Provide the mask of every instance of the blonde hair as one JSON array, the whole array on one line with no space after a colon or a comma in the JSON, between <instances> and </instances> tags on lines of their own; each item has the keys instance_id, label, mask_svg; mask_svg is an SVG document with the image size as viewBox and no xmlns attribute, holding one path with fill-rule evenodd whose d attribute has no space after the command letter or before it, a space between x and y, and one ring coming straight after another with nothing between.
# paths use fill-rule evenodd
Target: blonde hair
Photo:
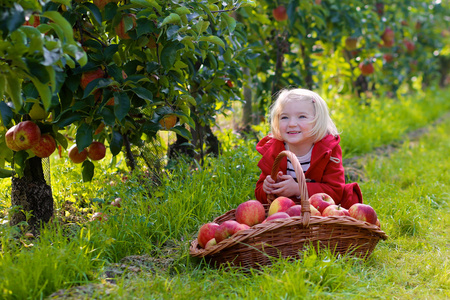
<instances>
[{"instance_id":1,"label":"blonde hair","mask_svg":"<svg viewBox=\"0 0 450 300\"><path fill-rule=\"evenodd\" d=\"M270 112L271 132L274 138L281 140L282 139L279 127L280 114L287 103L294 101L309 101L313 104L314 110L313 127L310 135L315 136L314 143L322 139L329 134L336 136L338 135L338 131L329 114L328 107L325 101L316 93L306 89L296 88L294 89L283 89L278 93L276 101L271 105Z\"/></svg>"}]
</instances>

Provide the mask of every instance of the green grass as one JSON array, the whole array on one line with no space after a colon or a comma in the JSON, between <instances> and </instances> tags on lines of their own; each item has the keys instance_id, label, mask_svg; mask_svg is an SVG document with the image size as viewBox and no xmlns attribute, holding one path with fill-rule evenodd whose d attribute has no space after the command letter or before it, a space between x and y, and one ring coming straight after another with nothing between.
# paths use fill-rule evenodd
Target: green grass
<instances>
[{"instance_id":1,"label":"green grass","mask_svg":"<svg viewBox=\"0 0 450 300\"><path fill-rule=\"evenodd\" d=\"M25 239L26 224L15 227L0 224L0 299L33 299L44 298L57 290L80 286L88 287L84 298L107 299L290 299L297 297L308 299L393 299L445 299L450 297L449 233L450 121L446 120L417 141L405 141L397 151L385 156L368 156L362 160L366 181L360 182L365 201L376 209L384 231L389 235L389 240L380 242L367 262L349 258L338 258L325 251L317 254L309 250L303 254L303 259L293 262L277 259L273 267L247 273L237 270L215 269L189 256L189 243L194 237L200 225L252 198L254 185L259 175L254 140L235 137L228 129L217 134L224 145L224 153L218 158L207 157L205 166L192 166L182 161L166 172L159 187L155 187L140 171L123 181L123 165L118 161L96 163L98 172L92 183L82 183L79 165L72 166L65 158L52 157L52 186L56 209L55 218L36 239ZM430 123L450 109L450 98L443 92L431 91L426 94L384 103L380 100L367 108L338 101L333 105L333 114L342 133L342 145L347 153L358 154L368 152L378 146L405 138L405 133ZM10 180L2 180L1 185L0 217L4 218L10 204ZM107 222L87 221L96 210L108 214ZM124 268L121 258L134 256L145 262ZM105 276L114 268L119 268L115 284L108 284ZM116 197L124 199L122 209L107 205ZM265 131L267 126L255 127Z\"/></svg>"}]
</instances>

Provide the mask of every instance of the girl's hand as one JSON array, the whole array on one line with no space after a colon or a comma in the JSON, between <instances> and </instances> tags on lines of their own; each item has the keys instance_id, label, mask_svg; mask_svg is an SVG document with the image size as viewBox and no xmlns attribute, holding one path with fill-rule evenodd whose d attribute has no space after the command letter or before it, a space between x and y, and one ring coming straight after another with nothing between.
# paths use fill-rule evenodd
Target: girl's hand
<instances>
[{"instance_id":1,"label":"girl's hand","mask_svg":"<svg viewBox=\"0 0 450 300\"><path fill-rule=\"evenodd\" d=\"M277 182L270 176L272 175L268 175L264 181L263 184L263 191L267 194L272 194L274 189L274 184ZM278 181L282 180L279 178L284 174L280 171L277 175L277 181Z\"/></svg>"},{"instance_id":2,"label":"girl's hand","mask_svg":"<svg viewBox=\"0 0 450 300\"><path fill-rule=\"evenodd\" d=\"M297 182L296 182L292 176L279 174L278 176L278 180L279 182L272 184L271 185L271 193L281 196L289 197L300 196L300 189Z\"/></svg>"}]
</instances>

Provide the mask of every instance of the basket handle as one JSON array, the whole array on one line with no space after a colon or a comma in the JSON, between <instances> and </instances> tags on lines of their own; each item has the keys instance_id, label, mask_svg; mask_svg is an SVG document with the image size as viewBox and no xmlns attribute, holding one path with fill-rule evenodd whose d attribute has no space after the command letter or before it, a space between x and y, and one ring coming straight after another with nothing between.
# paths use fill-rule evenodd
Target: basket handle
<instances>
[{"instance_id":1,"label":"basket handle","mask_svg":"<svg viewBox=\"0 0 450 300\"><path fill-rule=\"evenodd\" d=\"M278 154L273 164L272 168L271 177L276 180L279 169L279 165L281 161L284 157L288 157L292 164L296 175L300 190L301 202L301 212L303 220L303 225L307 227L309 223L311 213L310 212L310 204L308 200L309 198L306 182L305 176L300 164L295 154L287 150L284 150ZM277 197L273 194L268 194L267 198L269 205Z\"/></svg>"}]
</instances>

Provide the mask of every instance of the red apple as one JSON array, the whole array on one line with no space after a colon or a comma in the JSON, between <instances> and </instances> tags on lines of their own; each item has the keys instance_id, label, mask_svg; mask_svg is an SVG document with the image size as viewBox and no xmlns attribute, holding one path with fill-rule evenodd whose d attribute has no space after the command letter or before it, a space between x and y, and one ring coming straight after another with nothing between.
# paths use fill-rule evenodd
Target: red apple
<instances>
[{"instance_id":1,"label":"red apple","mask_svg":"<svg viewBox=\"0 0 450 300\"><path fill-rule=\"evenodd\" d=\"M41 138L37 145L33 146L31 150L37 157L44 158L49 157L56 149L56 143L54 138L49 134L44 134L40 136L42 137Z\"/></svg>"},{"instance_id":2,"label":"red apple","mask_svg":"<svg viewBox=\"0 0 450 300\"><path fill-rule=\"evenodd\" d=\"M405 39L403 42L403 43L406 48L407 52L411 53L412 52L415 50L415 46L414 43L409 40Z\"/></svg>"},{"instance_id":3,"label":"red apple","mask_svg":"<svg viewBox=\"0 0 450 300\"><path fill-rule=\"evenodd\" d=\"M68 153L69 158L71 159L73 163L77 163L75 164L81 163L86 160L88 154L86 149L84 149L80 153L76 144L75 144L69 148Z\"/></svg>"},{"instance_id":4,"label":"red apple","mask_svg":"<svg viewBox=\"0 0 450 300\"><path fill-rule=\"evenodd\" d=\"M119 24L115 27L115 31L118 36L122 39L130 39L130 37L127 32L127 31L132 29L136 27L136 16L133 14L125 14ZM132 28L126 29L125 20L125 18L131 18L133 23Z\"/></svg>"},{"instance_id":5,"label":"red apple","mask_svg":"<svg viewBox=\"0 0 450 300\"><path fill-rule=\"evenodd\" d=\"M285 7L286 6L281 5L276 8L272 10L273 15L276 21L284 21L288 19L287 11Z\"/></svg>"},{"instance_id":6,"label":"red apple","mask_svg":"<svg viewBox=\"0 0 450 300\"><path fill-rule=\"evenodd\" d=\"M374 68L372 63L367 61L366 62L362 62L359 64L359 68L361 71L362 75L366 76L372 74L374 72Z\"/></svg>"},{"instance_id":7,"label":"red apple","mask_svg":"<svg viewBox=\"0 0 450 300\"><path fill-rule=\"evenodd\" d=\"M8 148L14 151L19 151L21 150L16 144L14 140L14 132L17 127L17 125L15 125L8 129L5 135L5 141Z\"/></svg>"},{"instance_id":8,"label":"red apple","mask_svg":"<svg viewBox=\"0 0 450 300\"><path fill-rule=\"evenodd\" d=\"M119 208L121 207L121 203L122 199L119 197L115 198L111 203L111 205Z\"/></svg>"},{"instance_id":9,"label":"red apple","mask_svg":"<svg viewBox=\"0 0 450 300\"><path fill-rule=\"evenodd\" d=\"M112 2L116 2L116 3L120 1L118 0L93 0L93 2L100 10L104 9L104 8L108 3Z\"/></svg>"},{"instance_id":10,"label":"red apple","mask_svg":"<svg viewBox=\"0 0 450 300\"><path fill-rule=\"evenodd\" d=\"M198 233L198 237L197 239L200 246L200 247L205 248L206 245L208 241L209 241L215 237L215 233L217 229L220 225L214 222L210 222L201 226Z\"/></svg>"},{"instance_id":11,"label":"red apple","mask_svg":"<svg viewBox=\"0 0 450 300\"><path fill-rule=\"evenodd\" d=\"M94 161L100 160L104 158L106 153L106 148L104 144L100 142L96 141L95 141L91 143L91 144L87 149L87 156L92 160L96 160Z\"/></svg>"},{"instance_id":12,"label":"red apple","mask_svg":"<svg viewBox=\"0 0 450 300\"><path fill-rule=\"evenodd\" d=\"M17 147L21 150L31 149L34 146L39 143L41 137L41 133L40 129L34 122L30 121L24 121L17 124L13 134L14 141Z\"/></svg>"},{"instance_id":13,"label":"red apple","mask_svg":"<svg viewBox=\"0 0 450 300\"><path fill-rule=\"evenodd\" d=\"M264 223L271 221L271 220L280 219L290 218L290 215L285 212L277 212L267 217L263 222Z\"/></svg>"},{"instance_id":14,"label":"red apple","mask_svg":"<svg viewBox=\"0 0 450 300\"><path fill-rule=\"evenodd\" d=\"M301 205L298 205L298 204L291 207L286 210L286 213L292 217L297 216L301 216ZM321 214L314 206L310 204L310 210L311 216L321 216Z\"/></svg>"},{"instance_id":15,"label":"red apple","mask_svg":"<svg viewBox=\"0 0 450 300\"><path fill-rule=\"evenodd\" d=\"M383 57L386 63L388 63L392 62L394 57L393 56L392 54L388 53L387 53L383 55Z\"/></svg>"},{"instance_id":16,"label":"red apple","mask_svg":"<svg viewBox=\"0 0 450 300\"><path fill-rule=\"evenodd\" d=\"M167 115L163 117L159 122L162 128L166 130L170 129L174 127L177 121L177 116L175 115Z\"/></svg>"},{"instance_id":17,"label":"red apple","mask_svg":"<svg viewBox=\"0 0 450 300\"><path fill-rule=\"evenodd\" d=\"M261 223L265 218L265 210L263 205L259 201L255 200L249 200L242 203L237 207L235 214L236 222L250 226Z\"/></svg>"},{"instance_id":18,"label":"red apple","mask_svg":"<svg viewBox=\"0 0 450 300\"><path fill-rule=\"evenodd\" d=\"M232 81L231 80L227 80L226 83L228 87L233 88L234 85Z\"/></svg>"},{"instance_id":19,"label":"red apple","mask_svg":"<svg viewBox=\"0 0 450 300\"><path fill-rule=\"evenodd\" d=\"M97 69L92 71L85 72L82 74L80 84L83 89L85 89L90 82L98 78L102 78L105 76L105 72L100 68Z\"/></svg>"},{"instance_id":20,"label":"red apple","mask_svg":"<svg viewBox=\"0 0 450 300\"><path fill-rule=\"evenodd\" d=\"M381 37L381 38L385 43L388 42L393 41L395 37L395 33L394 32L390 27L386 27L386 28Z\"/></svg>"},{"instance_id":21,"label":"red apple","mask_svg":"<svg viewBox=\"0 0 450 300\"><path fill-rule=\"evenodd\" d=\"M345 46L347 50L352 51L356 49L357 49L357 45L358 39L354 37L347 37L345 41Z\"/></svg>"},{"instance_id":22,"label":"red apple","mask_svg":"<svg viewBox=\"0 0 450 300\"><path fill-rule=\"evenodd\" d=\"M217 244L216 240L217 239L213 238L209 240L206 244L204 248L204 249L208 249L212 247Z\"/></svg>"},{"instance_id":23,"label":"red apple","mask_svg":"<svg viewBox=\"0 0 450 300\"><path fill-rule=\"evenodd\" d=\"M331 196L325 193L317 193L310 196L310 198L308 200L313 207L315 208L322 214L324 209L328 206L330 205L334 205L335 203Z\"/></svg>"},{"instance_id":24,"label":"red apple","mask_svg":"<svg viewBox=\"0 0 450 300\"><path fill-rule=\"evenodd\" d=\"M284 212L290 207L296 204L295 203L291 198L281 196L277 198L270 204L270 205L268 213L268 216L278 212Z\"/></svg>"},{"instance_id":25,"label":"red apple","mask_svg":"<svg viewBox=\"0 0 450 300\"><path fill-rule=\"evenodd\" d=\"M344 208L339 205L330 205L323 211L322 216L326 217L331 216L350 216L350 215L347 209Z\"/></svg>"},{"instance_id":26,"label":"red apple","mask_svg":"<svg viewBox=\"0 0 450 300\"><path fill-rule=\"evenodd\" d=\"M238 231L241 230L241 224L234 220L228 220L220 224L217 228L214 236L216 240L217 244L224 240L228 238Z\"/></svg>"},{"instance_id":27,"label":"red apple","mask_svg":"<svg viewBox=\"0 0 450 300\"><path fill-rule=\"evenodd\" d=\"M376 224L377 220L377 215L374 209L369 205L360 203L356 203L351 206L348 211L349 211L350 216L358 220L368 222L372 224Z\"/></svg>"}]
</instances>

